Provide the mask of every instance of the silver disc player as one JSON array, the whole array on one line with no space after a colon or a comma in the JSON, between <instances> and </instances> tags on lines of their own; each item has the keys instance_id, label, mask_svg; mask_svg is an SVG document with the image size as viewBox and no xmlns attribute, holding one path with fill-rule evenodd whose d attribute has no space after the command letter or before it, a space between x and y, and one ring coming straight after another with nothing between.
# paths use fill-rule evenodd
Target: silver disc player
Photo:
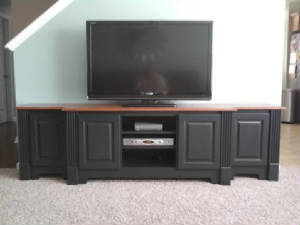
<instances>
[{"instance_id":1,"label":"silver disc player","mask_svg":"<svg viewBox=\"0 0 300 225\"><path fill-rule=\"evenodd\" d=\"M174 144L174 138L123 138L123 145L126 146L173 146Z\"/></svg>"}]
</instances>

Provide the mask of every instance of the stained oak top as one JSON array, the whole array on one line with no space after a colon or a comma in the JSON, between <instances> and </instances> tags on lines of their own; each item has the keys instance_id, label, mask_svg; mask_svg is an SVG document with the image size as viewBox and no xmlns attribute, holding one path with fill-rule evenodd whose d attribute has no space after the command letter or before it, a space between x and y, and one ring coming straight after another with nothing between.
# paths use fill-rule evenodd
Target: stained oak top
<instances>
[{"instance_id":1,"label":"stained oak top","mask_svg":"<svg viewBox=\"0 0 300 225\"><path fill-rule=\"evenodd\" d=\"M120 105L96 104L31 104L29 105L21 105L16 107L17 110L57 110L69 112L189 112L222 111L227 111L250 110L280 110L284 109L284 107L272 105L264 104L255 104L251 105L251 104L246 105L240 104L206 104L184 105L178 105L175 107L127 107Z\"/></svg>"}]
</instances>

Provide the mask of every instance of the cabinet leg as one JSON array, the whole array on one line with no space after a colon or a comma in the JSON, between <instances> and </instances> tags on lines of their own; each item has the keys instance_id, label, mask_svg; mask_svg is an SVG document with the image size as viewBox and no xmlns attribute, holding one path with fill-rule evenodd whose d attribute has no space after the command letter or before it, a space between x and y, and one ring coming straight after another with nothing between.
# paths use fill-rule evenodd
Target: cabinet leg
<instances>
[{"instance_id":1,"label":"cabinet leg","mask_svg":"<svg viewBox=\"0 0 300 225\"><path fill-rule=\"evenodd\" d=\"M267 175L266 171L263 171L258 174L258 179L261 180L266 180L267 179Z\"/></svg>"},{"instance_id":2,"label":"cabinet leg","mask_svg":"<svg viewBox=\"0 0 300 225\"><path fill-rule=\"evenodd\" d=\"M31 175L31 179L36 180L40 178L40 175L32 172Z\"/></svg>"},{"instance_id":3,"label":"cabinet leg","mask_svg":"<svg viewBox=\"0 0 300 225\"><path fill-rule=\"evenodd\" d=\"M67 180L67 172L65 171L62 175L63 179L66 180Z\"/></svg>"},{"instance_id":4,"label":"cabinet leg","mask_svg":"<svg viewBox=\"0 0 300 225\"><path fill-rule=\"evenodd\" d=\"M19 172L19 176L20 180L30 180L31 178L31 168L29 164L27 163L20 163Z\"/></svg>"},{"instance_id":5,"label":"cabinet leg","mask_svg":"<svg viewBox=\"0 0 300 225\"><path fill-rule=\"evenodd\" d=\"M278 163L271 163L269 164L268 173L268 180L277 181L279 180L279 167Z\"/></svg>"},{"instance_id":6,"label":"cabinet leg","mask_svg":"<svg viewBox=\"0 0 300 225\"><path fill-rule=\"evenodd\" d=\"M86 184L87 183L87 179L84 177L80 177L79 180L79 184Z\"/></svg>"},{"instance_id":7,"label":"cabinet leg","mask_svg":"<svg viewBox=\"0 0 300 225\"><path fill-rule=\"evenodd\" d=\"M231 183L231 179L233 178L232 173L232 168L230 167L222 167L220 173L220 184L225 185L230 185Z\"/></svg>"},{"instance_id":8,"label":"cabinet leg","mask_svg":"<svg viewBox=\"0 0 300 225\"><path fill-rule=\"evenodd\" d=\"M67 170L67 184L70 185L75 185L79 184L79 179L78 168L74 167L68 167Z\"/></svg>"},{"instance_id":9,"label":"cabinet leg","mask_svg":"<svg viewBox=\"0 0 300 225\"><path fill-rule=\"evenodd\" d=\"M219 178L216 174L216 176L211 176L210 180L212 184L218 184L219 182Z\"/></svg>"}]
</instances>

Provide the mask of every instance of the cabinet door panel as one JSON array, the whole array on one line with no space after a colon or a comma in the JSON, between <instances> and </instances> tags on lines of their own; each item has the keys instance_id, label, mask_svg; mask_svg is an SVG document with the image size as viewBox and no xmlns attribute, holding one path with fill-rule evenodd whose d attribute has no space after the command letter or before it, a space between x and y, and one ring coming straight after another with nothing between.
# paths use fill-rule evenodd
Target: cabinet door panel
<instances>
[{"instance_id":1,"label":"cabinet door panel","mask_svg":"<svg viewBox=\"0 0 300 225\"><path fill-rule=\"evenodd\" d=\"M79 114L79 160L81 168L97 169L106 168L120 168L120 145L119 116L117 115L95 114Z\"/></svg>"},{"instance_id":2,"label":"cabinet door panel","mask_svg":"<svg viewBox=\"0 0 300 225\"><path fill-rule=\"evenodd\" d=\"M33 166L59 166L64 164L65 154L65 118L64 113L60 112L32 112L29 114L30 122L31 148L31 158Z\"/></svg>"},{"instance_id":3,"label":"cabinet door panel","mask_svg":"<svg viewBox=\"0 0 300 225\"><path fill-rule=\"evenodd\" d=\"M256 113L248 113L238 112L233 114L232 140L232 164L235 165L245 166L252 165L266 165L267 160L268 148L269 124L269 114L264 112Z\"/></svg>"},{"instance_id":4,"label":"cabinet door panel","mask_svg":"<svg viewBox=\"0 0 300 225\"><path fill-rule=\"evenodd\" d=\"M180 115L179 128L180 135L179 136L178 163L179 168L219 168L220 148L220 126L221 116L216 113L211 114L184 115Z\"/></svg>"},{"instance_id":5,"label":"cabinet door panel","mask_svg":"<svg viewBox=\"0 0 300 225\"><path fill-rule=\"evenodd\" d=\"M206 161L210 162L213 160L214 152L213 147L214 126L213 122L187 122L186 127L188 135L187 140L188 138L187 147L187 160L192 161ZM201 145L201 149L207 149L207 151L200 151L198 150ZM200 137L207 137L205 138L198 138Z\"/></svg>"}]
</instances>

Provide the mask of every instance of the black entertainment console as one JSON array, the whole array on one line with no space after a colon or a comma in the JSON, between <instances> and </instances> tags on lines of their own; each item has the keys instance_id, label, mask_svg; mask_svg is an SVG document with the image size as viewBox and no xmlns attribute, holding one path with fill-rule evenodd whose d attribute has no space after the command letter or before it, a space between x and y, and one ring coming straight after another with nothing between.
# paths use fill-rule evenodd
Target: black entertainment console
<instances>
[{"instance_id":1,"label":"black entertainment console","mask_svg":"<svg viewBox=\"0 0 300 225\"><path fill-rule=\"evenodd\" d=\"M43 175L59 175L67 179L68 184L86 183L87 179L102 178L121 178L138 179L178 178L209 179L212 183L229 184L235 175L256 175L259 179L278 180L279 159L280 123L281 107L271 106L250 106L210 105L194 107L126 107L111 105L30 105L17 107L18 111L20 180L36 179ZM122 138L174 138L174 146L122 146ZM134 125L136 121L163 123L163 130L157 131L134 131Z\"/></svg>"}]
</instances>

